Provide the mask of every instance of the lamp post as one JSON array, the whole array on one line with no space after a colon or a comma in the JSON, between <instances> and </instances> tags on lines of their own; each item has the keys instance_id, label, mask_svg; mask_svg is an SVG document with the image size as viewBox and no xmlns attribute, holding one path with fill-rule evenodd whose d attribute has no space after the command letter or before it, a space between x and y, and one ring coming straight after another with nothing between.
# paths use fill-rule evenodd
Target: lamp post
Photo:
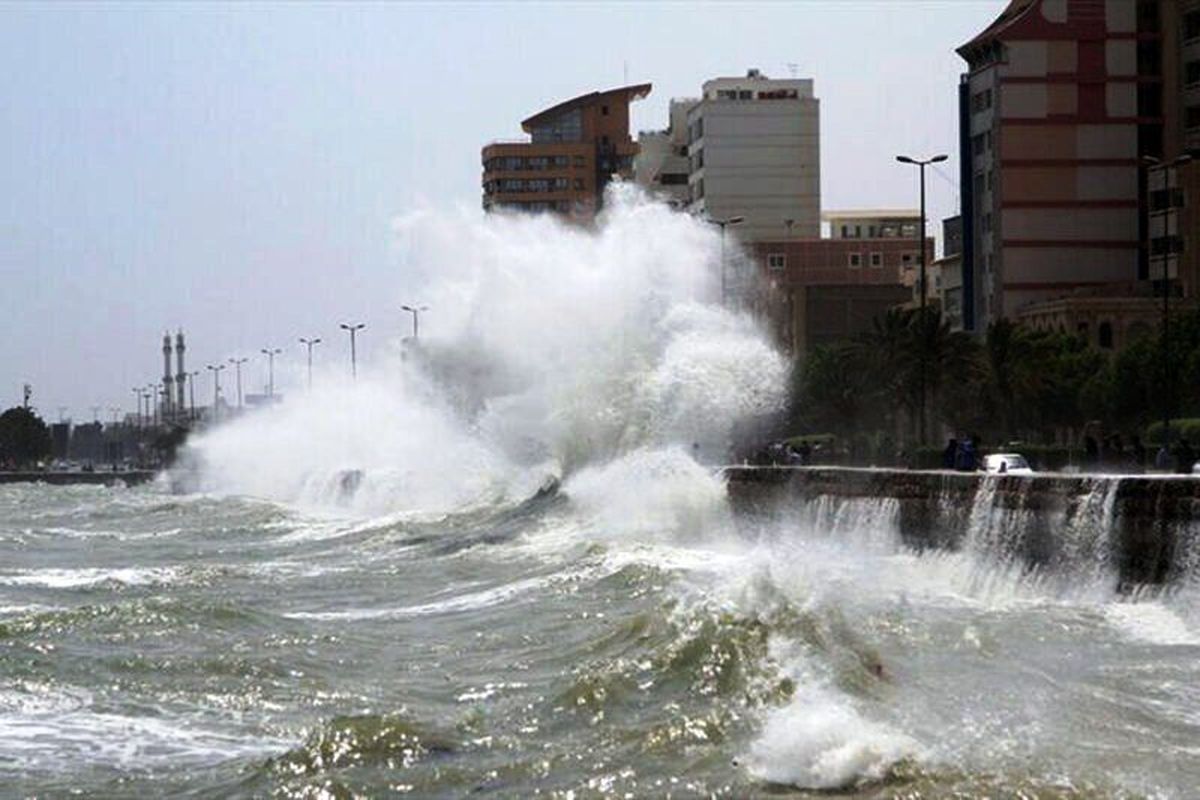
<instances>
[{"instance_id":1,"label":"lamp post","mask_svg":"<svg viewBox=\"0 0 1200 800\"><path fill-rule=\"evenodd\" d=\"M1171 288L1170 261L1171 254L1169 250L1162 255L1162 277L1161 281L1162 301L1162 310L1160 354L1163 377L1163 439L1162 448L1169 454L1172 378L1169 355L1169 301ZM1151 170L1161 172L1164 178L1164 188L1167 198L1167 202L1163 209L1168 218L1174 207L1170 194L1171 182L1171 170L1192 160L1192 155L1185 154L1166 162L1152 156L1143 156L1142 161L1147 167L1147 185ZM1168 224L1164 224L1164 237L1169 236ZM1154 210L1154 203L1150 202L1151 214ZM1153 258L1152 247L1149 254Z\"/></svg>"},{"instance_id":2,"label":"lamp post","mask_svg":"<svg viewBox=\"0 0 1200 800\"><path fill-rule=\"evenodd\" d=\"M135 394L135 400L137 404L137 410L135 418L135 427L140 428L142 425L142 418L141 411L142 407L141 398L141 389L138 387L134 387L130 390Z\"/></svg>"},{"instance_id":3,"label":"lamp post","mask_svg":"<svg viewBox=\"0 0 1200 800\"><path fill-rule=\"evenodd\" d=\"M708 218L708 222L720 227L720 267L721 305L725 307L727 300L727 287L726 248L725 235L727 227L744 223L745 217L740 215L722 219Z\"/></svg>"},{"instance_id":4,"label":"lamp post","mask_svg":"<svg viewBox=\"0 0 1200 800\"><path fill-rule=\"evenodd\" d=\"M352 379L356 379L356 332L365 328L365 323L341 323L340 328L349 332L351 353Z\"/></svg>"},{"instance_id":5,"label":"lamp post","mask_svg":"<svg viewBox=\"0 0 1200 800\"><path fill-rule=\"evenodd\" d=\"M243 408L243 397L241 375L241 366L249 360L246 356L241 358L230 358L229 363L235 366L237 398L237 406L240 412Z\"/></svg>"},{"instance_id":6,"label":"lamp post","mask_svg":"<svg viewBox=\"0 0 1200 800\"><path fill-rule=\"evenodd\" d=\"M413 329L413 338L415 342L419 337L419 316L420 312L428 310L428 307L423 305L417 306L401 305L402 310L408 312L412 315Z\"/></svg>"},{"instance_id":7,"label":"lamp post","mask_svg":"<svg viewBox=\"0 0 1200 800\"><path fill-rule=\"evenodd\" d=\"M214 389L213 414L213 423L219 419L220 376L220 372L226 368L224 364L221 365L207 365L207 369L212 372L214 383L213 385Z\"/></svg>"},{"instance_id":8,"label":"lamp post","mask_svg":"<svg viewBox=\"0 0 1200 800\"><path fill-rule=\"evenodd\" d=\"M153 424L151 409L151 401L152 395L146 391L148 387L142 387L141 392L141 397L142 401L145 405L145 415L144 417L146 426L150 428Z\"/></svg>"},{"instance_id":9,"label":"lamp post","mask_svg":"<svg viewBox=\"0 0 1200 800\"><path fill-rule=\"evenodd\" d=\"M313 347L322 342L321 338L308 338L302 337L298 340L307 347L307 386L309 391L311 391L312 385L312 357Z\"/></svg>"},{"instance_id":10,"label":"lamp post","mask_svg":"<svg viewBox=\"0 0 1200 800\"><path fill-rule=\"evenodd\" d=\"M260 351L268 357L269 367L268 396L273 403L274 393L274 357L283 351L279 348L265 348Z\"/></svg>"},{"instance_id":11,"label":"lamp post","mask_svg":"<svg viewBox=\"0 0 1200 800\"><path fill-rule=\"evenodd\" d=\"M926 269L927 265L926 242L926 197L925 168L929 165L946 161L948 156L944 154L939 154L926 159L916 159L901 154L896 157L897 162L918 166L919 170L920 202L920 214L918 239L919 255L920 329L923 336L927 331L926 309L927 301L927 292ZM926 440L926 368L924 347L921 348L919 362L919 443L924 444Z\"/></svg>"}]
</instances>

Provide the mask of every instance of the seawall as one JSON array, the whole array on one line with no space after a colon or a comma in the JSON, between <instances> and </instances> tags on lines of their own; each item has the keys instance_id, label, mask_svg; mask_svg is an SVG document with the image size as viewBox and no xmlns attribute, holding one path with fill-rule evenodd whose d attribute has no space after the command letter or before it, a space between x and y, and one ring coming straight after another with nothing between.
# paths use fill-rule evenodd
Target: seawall
<instances>
[{"instance_id":1,"label":"seawall","mask_svg":"<svg viewBox=\"0 0 1200 800\"><path fill-rule=\"evenodd\" d=\"M80 472L16 471L0 471L0 484L13 483L41 483L53 485L73 485L77 484L94 485L113 485L122 484L130 486L151 482L158 474L151 470L126 470L116 472L108 471Z\"/></svg>"},{"instance_id":2,"label":"seawall","mask_svg":"<svg viewBox=\"0 0 1200 800\"><path fill-rule=\"evenodd\" d=\"M1200 479L1183 476L1120 476L1049 474L1025 476L949 472L823 467L730 467L725 470L730 501L741 523L800 524L806 520L821 524L858 515L865 523L894 525L902 542L910 548L979 549L994 557L1020 559L1029 565L1051 569L1108 569L1124 583L1164 583L1200 569Z\"/></svg>"}]
</instances>

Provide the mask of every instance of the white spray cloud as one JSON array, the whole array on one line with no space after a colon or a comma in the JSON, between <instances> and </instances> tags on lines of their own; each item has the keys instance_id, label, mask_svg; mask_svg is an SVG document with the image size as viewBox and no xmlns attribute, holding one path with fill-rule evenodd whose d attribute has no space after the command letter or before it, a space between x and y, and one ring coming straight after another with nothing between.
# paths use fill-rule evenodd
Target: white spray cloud
<instances>
[{"instance_id":1,"label":"white spray cloud","mask_svg":"<svg viewBox=\"0 0 1200 800\"><path fill-rule=\"evenodd\" d=\"M550 217L416 213L398 219L394 227L411 273L420 276L421 286L407 287L396 303L418 300L430 307L422 319L420 352L361 370L358 384L291 398L284 407L250 415L199 438L193 446L207 488L319 505L339 499L349 470L362 474L352 506L367 513L402 510L447 511L511 496L546 477L646 448L673 446L720 452L739 418L777 409L783 399L786 365L750 320L714 305L720 246L713 227L651 201L633 187L618 185L609 192L606 210L594 230L572 227Z\"/></svg>"}]
</instances>

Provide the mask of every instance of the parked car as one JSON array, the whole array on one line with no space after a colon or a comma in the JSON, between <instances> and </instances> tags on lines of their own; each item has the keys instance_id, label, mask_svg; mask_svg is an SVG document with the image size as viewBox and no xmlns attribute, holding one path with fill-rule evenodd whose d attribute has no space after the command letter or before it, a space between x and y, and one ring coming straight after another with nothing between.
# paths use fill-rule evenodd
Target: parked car
<instances>
[{"instance_id":1,"label":"parked car","mask_svg":"<svg viewBox=\"0 0 1200 800\"><path fill-rule=\"evenodd\" d=\"M984 459L984 470L991 474L1001 474L1032 475L1033 471L1026 459L1021 455L1013 453L988 454Z\"/></svg>"}]
</instances>

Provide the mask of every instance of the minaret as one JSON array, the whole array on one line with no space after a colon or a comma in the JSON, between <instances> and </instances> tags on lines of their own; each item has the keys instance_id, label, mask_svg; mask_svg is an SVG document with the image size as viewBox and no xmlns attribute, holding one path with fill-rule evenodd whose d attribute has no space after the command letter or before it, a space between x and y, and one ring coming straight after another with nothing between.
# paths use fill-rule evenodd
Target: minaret
<instances>
[{"instance_id":1,"label":"minaret","mask_svg":"<svg viewBox=\"0 0 1200 800\"><path fill-rule=\"evenodd\" d=\"M164 421L171 417L171 405L173 396L172 389L173 379L171 371L171 357L172 351L171 338L169 332L164 334L162 348L164 363L163 383L164 389L162 405L162 417Z\"/></svg>"},{"instance_id":2,"label":"minaret","mask_svg":"<svg viewBox=\"0 0 1200 800\"><path fill-rule=\"evenodd\" d=\"M187 406L185 402L185 386L187 378L187 373L185 367L185 342L183 333L181 329L177 331L175 342L176 366L176 410L178 415L182 417Z\"/></svg>"}]
</instances>

